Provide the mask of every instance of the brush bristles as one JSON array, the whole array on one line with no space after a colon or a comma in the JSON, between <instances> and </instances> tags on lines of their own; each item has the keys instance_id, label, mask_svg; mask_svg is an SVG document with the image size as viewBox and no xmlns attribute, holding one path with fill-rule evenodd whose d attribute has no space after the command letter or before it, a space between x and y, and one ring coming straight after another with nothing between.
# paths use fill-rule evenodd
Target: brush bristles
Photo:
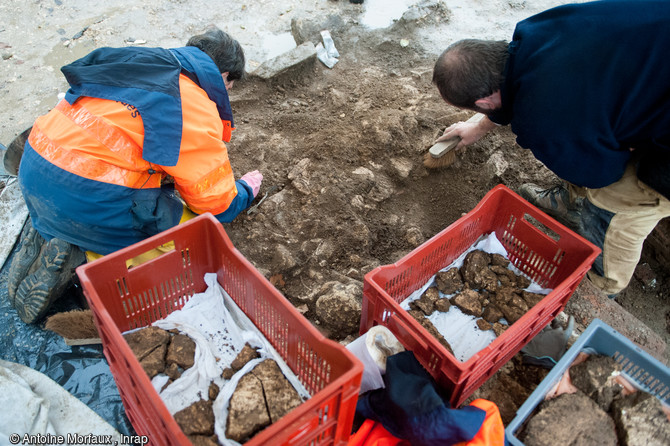
<instances>
[{"instance_id":1,"label":"brush bristles","mask_svg":"<svg viewBox=\"0 0 670 446\"><path fill-rule=\"evenodd\" d=\"M93 318L92 311L90 310L76 310L55 314L47 319L45 325L45 329L52 331L66 339L88 339L100 337L96 328Z\"/></svg>"},{"instance_id":2,"label":"brush bristles","mask_svg":"<svg viewBox=\"0 0 670 446\"><path fill-rule=\"evenodd\" d=\"M443 155L442 157L437 158L431 155L429 152L424 155L424 163L423 163L426 168L433 169L441 168L450 166L455 162L456 158L456 150L451 150Z\"/></svg>"}]
</instances>

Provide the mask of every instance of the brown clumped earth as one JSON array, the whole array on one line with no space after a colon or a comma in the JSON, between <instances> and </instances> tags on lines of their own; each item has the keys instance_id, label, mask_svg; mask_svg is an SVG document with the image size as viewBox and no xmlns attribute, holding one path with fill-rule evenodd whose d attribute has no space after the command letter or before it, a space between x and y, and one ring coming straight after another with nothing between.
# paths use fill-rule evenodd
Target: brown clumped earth
<instances>
[{"instance_id":1,"label":"brown clumped earth","mask_svg":"<svg viewBox=\"0 0 670 446\"><path fill-rule=\"evenodd\" d=\"M526 150L520 148L508 127L497 128L458 156L455 165L437 170L429 170L421 164L426 150L448 125L468 118L471 113L445 105L431 81L434 56L411 42L412 33L422 22L401 21L387 30L360 35L352 26L335 21L327 23L342 56L333 70L316 61L303 65L300 69L267 81L253 77L234 86L231 97L237 125L230 147L231 163L237 172L259 169L265 176L258 199L265 198L255 211L241 215L225 229L236 247L327 337L346 343L358 336L364 275L379 266L394 263L476 206L489 190L500 183L514 190L527 181L550 187L558 179ZM510 374L496 373L494 380L515 381L504 397L481 390L480 395L509 408L503 419L508 423L521 403L540 380L519 361L510 361L508 368L521 369ZM654 265L660 288L644 289L634 284L620 298L632 306L659 294L665 273L649 253L644 259ZM318 44L321 22L302 22L302 34ZM409 46L399 45L401 38L409 38Z\"/></svg>"},{"instance_id":2,"label":"brown clumped earth","mask_svg":"<svg viewBox=\"0 0 670 446\"><path fill-rule=\"evenodd\" d=\"M545 295L524 291L532 282L522 274L517 274L508 267L510 262L500 254L490 254L481 250L473 250L464 257L462 268L452 267L435 275L435 285L428 288L420 297L409 304L409 314L415 319L451 353L454 354L450 344L428 318L436 311L448 312L453 304L464 314L474 316L479 329L483 331L494 330L496 337L500 336L509 326L519 320L525 313L536 305Z\"/></svg>"},{"instance_id":3,"label":"brown clumped earth","mask_svg":"<svg viewBox=\"0 0 670 446\"><path fill-rule=\"evenodd\" d=\"M339 340L357 334L363 276L374 267L395 262L473 208L493 186L502 183L513 189L544 168L526 151L515 146L515 136L505 128L497 129L463 153L453 166L435 171L422 166L422 156L447 125L467 118L472 114L446 105L431 82L433 57L410 45L402 48L393 37L371 34L362 46L354 41L337 41L344 55L332 71L316 60L299 71L267 81L253 78L234 87L231 97L237 125L229 155L236 171L242 172L258 168L265 176L259 196L268 195L255 212L242 214L226 228L234 244L277 288L330 338ZM333 282L348 288L358 298L343 307L354 322L341 324L320 310L319 300L330 294ZM348 36L346 28L333 33Z\"/></svg>"},{"instance_id":4,"label":"brown clumped earth","mask_svg":"<svg viewBox=\"0 0 670 446\"><path fill-rule=\"evenodd\" d=\"M528 418L518 438L528 446L541 446L557 444L585 445L664 445L670 443L670 423L660 401L654 396L642 391L629 392L621 383L621 365L608 356L592 355L584 361L573 365L568 370L570 381L575 386L574 393L564 393L542 402ZM567 424L572 429L564 429Z\"/></svg>"},{"instance_id":5,"label":"brown clumped earth","mask_svg":"<svg viewBox=\"0 0 670 446\"><path fill-rule=\"evenodd\" d=\"M444 104L431 80L434 57L411 39L423 20L402 20L385 30L361 33L353 24L331 19L300 22L300 36L317 44L321 39L318 29L330 28L342 57L332 70L315 59L269 81L253 77L235 84L230 96L237 126L228 150L234 170L240 173L259 168L265 177L255 204L261 203L249 213L243 213L225 229L235 245L304 315L332 339L341 340L357 335L364 274L381 265L393 263L474 208L489 190L500 183L515 191L525 181L549 186L558 179L526 150L520 148L508 127L499 127L463 152L452 166L433 171L422 166L423 154L445 127L473 114ZM664 296L665 272L650 252L642 259L652 265L658 279L654 289L633 285L620 296L625 306L635 308L653 296ZM398 43L407 37L407 47Z\"/></svg>"},{"instance_id":6,"label":"brown clumped earth","mask_svg":"<svg viewBox=\"0 0 670 446\"><path fill-rule=\"evenodd\" d=\"M299 394L284 375L276 362L272 359L265 359L257 364L240 378L229 400L225 432L226 438L239 442L246 442L263 429L280 419L303 402ZM195 344L190 337L175 330L165 330L151 326L123 335L126 341L150 379L161 373L167 375L169 379L164 388L180 377L183 372L194 366ZM194 445L215 445L220 443L215 433L215 414L213 404L219 394L220 388L212 381L207 397L199 400L174 414L174 419ZM221 375L224 379L229 380L249 362L260 357L256 350L247 343Z\"/></svg>"}]
</instances>

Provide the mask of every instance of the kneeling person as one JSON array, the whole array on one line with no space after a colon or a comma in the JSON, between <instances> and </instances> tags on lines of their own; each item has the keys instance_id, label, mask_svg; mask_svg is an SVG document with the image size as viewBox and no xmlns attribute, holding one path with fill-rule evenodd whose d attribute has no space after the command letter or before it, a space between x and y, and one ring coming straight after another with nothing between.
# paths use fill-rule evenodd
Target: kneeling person
<instances>
[{"instance_id":1,"label":"kneeling person","mask_svg":"<svg viewBox=\"0 0 670 446\"><path fill-rule=\"evenodd\" d=\"M73 276L74 268L85 261L83 250L105 255L131 245L179 224L185 212L212 213L222 222L229 222L250 205L259 191L262 175L257 171L250 172L235 181L225 142L229 142L234 125L227 90L244 75L245 57L240 44L221 30L213 29L190 39L185 47L171 49L155 48L100 48L61 69L71 87L65 97L52 111L36 120L24 149L19 168L19 181L30 215L30 222L24 231L20 248L10 268L9 299L25 322L32 323L44 316L52 302L57 299Z\"/></svg>"}]
</instances>

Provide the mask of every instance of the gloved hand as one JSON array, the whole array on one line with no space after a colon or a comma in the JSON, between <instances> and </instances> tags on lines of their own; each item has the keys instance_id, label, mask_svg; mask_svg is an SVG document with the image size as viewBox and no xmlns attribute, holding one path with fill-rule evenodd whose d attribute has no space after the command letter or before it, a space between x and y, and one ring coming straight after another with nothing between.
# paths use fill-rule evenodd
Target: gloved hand
<instances>
[{"instance_id":1,"label":"gloved hand","mask_svg":"<svg viewBox=\"0 0 670 446\"><path fill-rule=\"evenodd\" d=\"M240 179L246 182L252 189L254 197L257 196L260 189L260 186L263 179L263 175L257 170L254 170L243 175Z\"/></svg>"},{"instance_id":2,"label":"gloved hand","mask_svg":"<svg viewBox=\"0 0 670 446\"><path fill-rule=\"evenodd\" d=\"M574 329L574 317L570 315L568 323L566 328L550 326L546 327L539 333L525 346L520 350L524 354L523 359L524 363L541 366L550 369L555 365L565 352L567 343Z\"/></svg>"}]
</instances>

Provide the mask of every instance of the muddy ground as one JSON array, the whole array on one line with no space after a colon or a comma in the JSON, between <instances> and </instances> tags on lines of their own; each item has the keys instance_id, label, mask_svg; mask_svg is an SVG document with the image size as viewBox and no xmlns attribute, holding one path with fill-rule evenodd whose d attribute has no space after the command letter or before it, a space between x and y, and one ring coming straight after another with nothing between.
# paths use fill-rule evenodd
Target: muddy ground
<instances>
[{"instance_id":1,"label":"muddy ground","mask_svg":"<svg viewBox=\"0 0 670 446\"><path fill-rule=\"evenodd\" d=\"M514 135L506 128L498 128L466 151L453 166L436 171L426 169L421 162L425 151L448 124L469 118L470 114L445 105L431 82L432 68L439 49L461 37L510 38L514 22L545 8L523 1L453 2L429 1L389 27L372 30L361 25L362 7L340 0L277 2L214 2L222 9L208 7L202 2L160 2L129 7L125 1L111 0L106 10L92 11L85 1L24 2L13 1L0 6L1 14L12 19L0 26L1 92L13 110L3 110L0 131L5 145L37 116L49 109L64 86L58 67L101 45L120 46L137 41L150 46L177 46L209 24L216 24L248 44L250 71L267 56L248 34L249 30L290 34L292 21L294 36L318 42L320 29L329 29L342 56L331 70L316 59L291 72L268 81L252 76L235 84L230 96L237 126L228 150L236 176L258 168L265 176L257 201L268 194L255 212L243 214L225 228L235 245L306 317L332 339L348 343L357 334L363 276L377 266L395 262L472 209L493 186L503 184L515 191L524 181L550 186L557 178L529 153L516 145ZM657 281L654 289L635 282L616 300L666 340L670 338L667 325L668 304L667 265L659 265L653 252L646 250L644 257ZM342 286L350 293L345 320L337 320L316 304L326 284ZM542 371L517 366L518 357L506 367L505 378L517 384L502 387L519 389L513 400L520 402L543 375ZM502 406L510 404L492 392L487 395ZM20 9L24 4L34 13L29 21ZM464 18L471 20L473 34L468 37ZM506 423L515 409L510 405ZM565 2L547 2L546 7ZM476 20L478 6L483 12Z\"/></svg>"},{"instance_id":2,"label":"muddy ground","mask_svg":"<svg viewBox=\"0 0 670 446\"><path fill-rule=\"evenodd\" d=\"M260 195L270 194L254 214L240 216L227 230L235 245L312 321L329 337L347 342L358 332L357 320L334 320L316 304L330 281L360 288L365 274L380 265L393 263L472 209L491 188L501 183L515 190L526 181L549 186L558 179L528 152L515 144L515 138L508 128L499 128L463 153L455 165L435 172L422 166L423 153L443 128L470 115L443 103L431 82L433 55L410 43L406 48L397 43L408 35L406 26L367 35L364 43L347 28L336 30L338 50L353 57L343 57L332 71L318 62L290 77L267 82L252 79L233 90L232 101L239 122L230 159L240 172L258 168L266 175ZM521 366L518 357L481 393L500 404L505 423L510 421L518 407L544 375L543 369ZM658 267L655 272L659 284L657 290L646 290L636 281L619 298L633 314L637 309L643 320L656 311L648 301L669 293L664 284L667 270ZM657 327L667 339L666 318L660 318ZM652 257L647 261L657 267Z\"/></svg>"}]
</instances>

